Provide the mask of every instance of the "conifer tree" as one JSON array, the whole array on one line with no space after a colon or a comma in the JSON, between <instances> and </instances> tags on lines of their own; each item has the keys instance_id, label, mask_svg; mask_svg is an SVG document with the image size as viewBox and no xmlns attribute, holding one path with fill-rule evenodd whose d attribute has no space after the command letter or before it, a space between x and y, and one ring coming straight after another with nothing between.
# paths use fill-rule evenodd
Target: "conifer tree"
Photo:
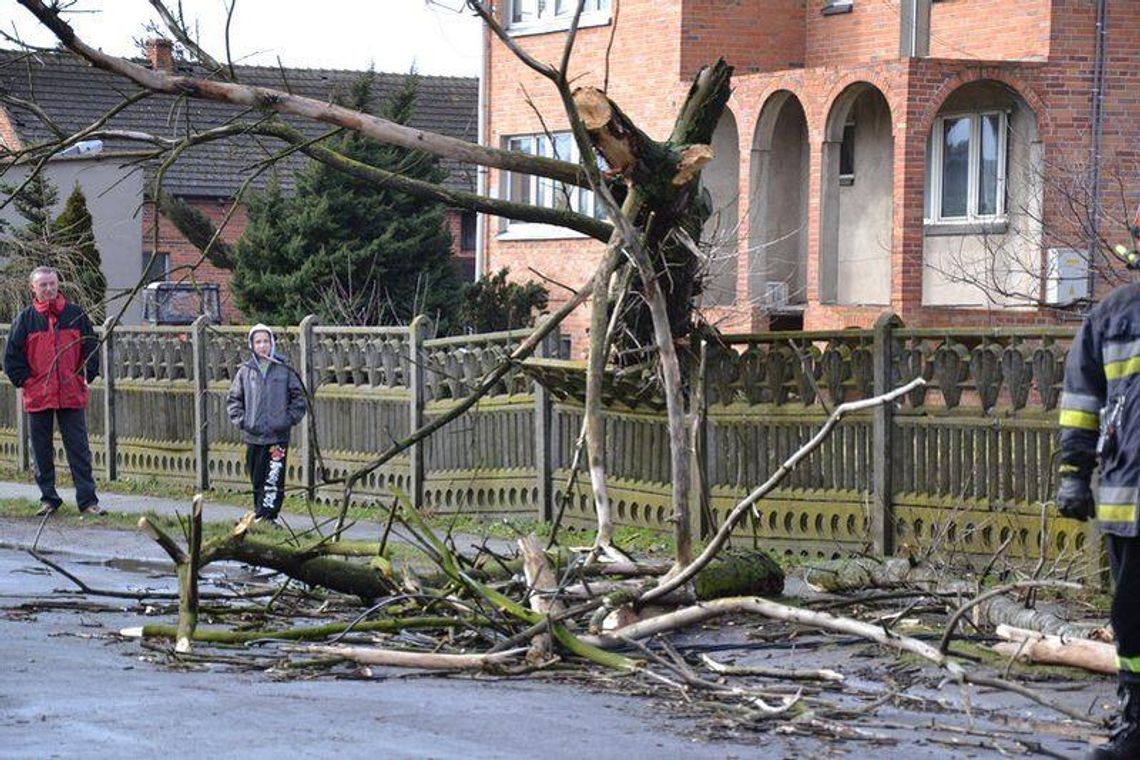
<instances>
[{"instance_id":1,"label":"conifer tree","mask_svg":"<svg viewBox=\"0 0 1140 760\"><path fill-rule=\"evenodd\" d=\"M234 269L233 287L237 304L249 318L282 323L295 323L308 313L316 313L327 323L404 324L421 312L439 321L442 330L448 330L459 301L459 279L450 261L451 238L441 206L369 184L314 162L296 173L296 194L288 198L275 186L250 202L247 228L232 250ZM435 158L421 153L384 145L352 132L335 137L329 146L358 161L438 184L446 176ZM414 74L407 77L380 112L386 118L406 124L413 112L418 84ZM368 72L355 83L343 104L371 112L376 73Z\"/></svg>"},{"instance_id":2,"label":"conifer tree","mask_svg":"<svg viewBox=\"0 0 1140 760\"><path fill-rule=\"evenodd\" d=\"M81 187L77 183L52 227L52 245L57 251L57 268L67 276L68 295L80 305L96 323L102 320L105 310L106 280L101 268L101 256L96 246L91 216Z\"/></svg>"}]
</instances>

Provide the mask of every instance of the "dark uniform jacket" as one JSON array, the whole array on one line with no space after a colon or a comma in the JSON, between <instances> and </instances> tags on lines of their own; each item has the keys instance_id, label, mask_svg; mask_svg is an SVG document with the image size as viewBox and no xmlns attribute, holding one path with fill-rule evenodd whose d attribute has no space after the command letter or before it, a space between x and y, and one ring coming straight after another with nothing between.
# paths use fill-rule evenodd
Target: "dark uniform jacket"
<instances>
[{"instance_id":1,"label":"dark uniform jacket","mask_svg":"<svg viewBox=\"0 0 1140 760\"><path fill-rule=\"evenodd\" d=\"M48 410L85 408L88 401L88 385L99 373L98 342L89 319L80 308L59 296L50 309L45 305L27 307L17 316L12 325L4 352L4 370L14 386L23 389L24 410L30 413Z\"/></svg>"},{"instance_id":2,"label":"dark uniform jacket","mask_svg":"<svg viewBox=\"0 0 1140 760\"><path fill-rule=\"evenodd\" d=\"M1135 537L1140 527L1140 287L1139 283L1118 288L1088 314L1067 356L1060 414L1062 473L1088 476L1099 463L1096 516L1102 530L1112 535Z\"/></svg>"}]
</instances>

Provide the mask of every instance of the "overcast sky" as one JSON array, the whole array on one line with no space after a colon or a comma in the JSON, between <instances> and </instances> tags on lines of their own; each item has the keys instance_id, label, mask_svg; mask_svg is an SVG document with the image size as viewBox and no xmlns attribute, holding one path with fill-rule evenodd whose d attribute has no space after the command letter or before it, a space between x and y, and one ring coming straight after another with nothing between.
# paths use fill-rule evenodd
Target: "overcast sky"
<instances>
[{"instance_id":1,"label":"overcast sky","mask_svg":"<svg viewBox=\"0 0 1140 760\"><path fill-rule=\"evenodd\" d=\"M420 73L477 76L479 64L479 22L466 13L455 11L463 6L462 0L329 0L318 2L279 0L237 0L231 30L231 47L235 62L276 65L278 55L284 65L292 67L363 69L373 64L378 71L406 72L414 64ZM147 0L77 0L67 18L81 39L105 51L121 55L138 55L133 40L147 36L145 30L148 20L158 20ZM217 59L225 60L224 33L225 7L223 0L182 0L183 13L193 28L196 21L200 44ZM16 0L0 0L0 23L8 34L15 28L22 37L35 44L54 46L55 41ZM168 6L177 7L177 0L170 0ZM10 48L12 43L0 42L0 46Z\"/></svg>"}]
</instances>

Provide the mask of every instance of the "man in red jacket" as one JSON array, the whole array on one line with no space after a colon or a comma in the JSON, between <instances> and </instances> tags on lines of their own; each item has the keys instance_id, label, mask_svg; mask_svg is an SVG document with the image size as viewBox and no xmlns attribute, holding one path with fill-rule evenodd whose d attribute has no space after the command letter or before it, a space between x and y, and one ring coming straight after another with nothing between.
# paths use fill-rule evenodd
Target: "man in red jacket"
<instances>
[{"instance_id":1,"label":"man in red jacket","mask_svg":"<svg viewBox=\"0 0 1140 760\"><path fill-rule=\"evenodd\" d=\"M59 291L58 272L50 267L38 267L31 273L29 281L34 303L19 314L13 322L4 354L4 371L15 386L23 389L23 406L27 413L35 464L35 478L42 493L40 515L52 514L63 503L55 487L53 424L57 419L76 493L77 506L82 514L102 514L95 491L85 413L88 400L88 383L98 375L98 343L88 316L77 306L68 302Z\"/></svg>"}]
</instances>

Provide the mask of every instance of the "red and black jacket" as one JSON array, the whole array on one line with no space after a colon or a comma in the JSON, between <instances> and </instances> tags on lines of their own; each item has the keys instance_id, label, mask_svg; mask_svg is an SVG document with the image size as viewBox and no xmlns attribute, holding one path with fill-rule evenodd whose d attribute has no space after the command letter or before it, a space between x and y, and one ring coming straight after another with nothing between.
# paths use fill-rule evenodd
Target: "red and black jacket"
<instances>
[{"instance_id":1,"label":"red and black jacket","mask_svg":"<svg viewBox=\"0 0 1140 760\"><path fill-rule=\"evenodd\" d=\"M90 320L80 308L60 296L49 305L37 303L21 312L13 322L4 354L4 370L13 385L22 389L25 412L36 412L54 409L72 409L85 408L88 401L87 383L94 379L99 373L98 343Z\"/></svg>"}]
</instances>

